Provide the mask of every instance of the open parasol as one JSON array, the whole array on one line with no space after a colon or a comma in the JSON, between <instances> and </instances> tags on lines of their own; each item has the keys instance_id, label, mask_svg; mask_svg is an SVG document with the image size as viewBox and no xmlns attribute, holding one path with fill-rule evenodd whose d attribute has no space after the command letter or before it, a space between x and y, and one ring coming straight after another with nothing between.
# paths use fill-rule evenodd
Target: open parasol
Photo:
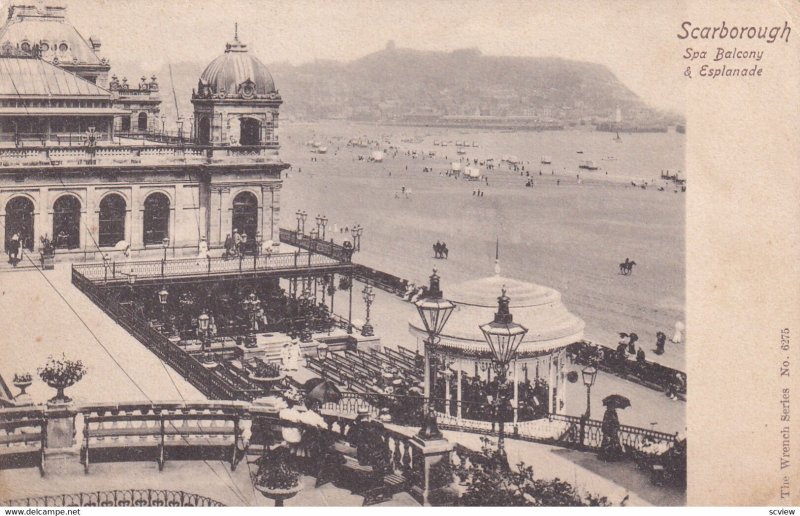
<instances>
[{"instance_id":1,"label":"open parasol","mask_svg":"<svg viewBox=\"0 0 800 516\"><path fill-rule=\"evenodd\" d=\"M612 394L603 399L603 404L609 408L618 409L624 409L631 406L630 400L628 398L618 394Z\"/></svg>"},{"instance_id":2,"label":"open parasol","mask_svg":"<svg viewBox=\"0 0 800 516\"><path fill-rule=\"evenodd\" d=\"M307 399L317 401L321 404L330 403L338 403L342 397L340 390L333 382L326 380L322 380L308 392Z\"/></svg>"}]
</instances>

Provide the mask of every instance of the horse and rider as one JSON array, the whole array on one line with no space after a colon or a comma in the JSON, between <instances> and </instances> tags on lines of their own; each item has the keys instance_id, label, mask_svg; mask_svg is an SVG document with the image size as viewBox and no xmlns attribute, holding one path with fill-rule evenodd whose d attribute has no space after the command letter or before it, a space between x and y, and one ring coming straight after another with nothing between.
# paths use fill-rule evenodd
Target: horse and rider
<instances>
[{"instance_id":1,"label":"horse and rider","mask_svg":"<svg viewBox=\"0 0 800 516\"><path fill-rule=\"evenodd\" d=\"M629 260L626 256L625 262L619 263L619 270L621 275L631 275L633 268L637 262Z\"/></svg>"},{"instance_id":2,"label":"horse and rider","mask_svg":"<svg viewBox=\"0 0 800 516\"><path fill-rule=\"evenodd\" d=\"M435 259L447 259L449 251L445 243L438 241L433 245L433 249L435 254Z\"/></svg>"}]
</instances>

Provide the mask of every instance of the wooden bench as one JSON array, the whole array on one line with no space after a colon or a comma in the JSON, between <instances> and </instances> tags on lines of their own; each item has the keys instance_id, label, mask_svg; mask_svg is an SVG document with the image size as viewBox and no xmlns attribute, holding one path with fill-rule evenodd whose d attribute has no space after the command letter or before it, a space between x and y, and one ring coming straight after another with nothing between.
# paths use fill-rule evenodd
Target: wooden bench
<instances>
[{"instance_id":1,"label":"wooden bench","mask_svg":"<svg viewBox=\"0 0 800 516\"><path fill-rule=\"evenodd\" d=\"M416 360L416 359L419 355L418 353L402 346L398 345L397 348L398 352L408 358L412 360Z\"/></svg>"},{"instance_id":2,"label":"wooden bench","mask_svg":"<svg viewBox=\"0 0 800 516\"><path fill-rule=\"evenodd\" d=\"M0 409L0 467L23 467L29 464L37 466L42 477L44 474L47 421L42 410L29 407L12 408Z\"/></svg>"},{"instance_id":3,"label":"wooden bench","mask_svg":"<svg viewBox=\"0 0 800 516\"><path fill-rule=\"evenodd\" d=\"M242 431L240 427L241 407L239 402L148 404L90 405L82 407L83 421L83 442L81 454L86 474L92 462L103 461L107 455L113 455L118 460L156 460L161 471L168 458L176 457L186 460L203 459L212 454L230 458L231 470L235 470L239 457Z\"/></svg>"},{"instance_id":4,"label":"wooden bench","mask_svg":"<svg viewBox=\"0 0 800 516\"><path fill-rule=\"evenodd\" d=\"M395 494L409 490L409 480L400 474L394 473L390 473L383 476L381 485L368 490L363 493L364 499L362 506L368 506L387 501L392 499Z\"/></svg>"}]
</instances>

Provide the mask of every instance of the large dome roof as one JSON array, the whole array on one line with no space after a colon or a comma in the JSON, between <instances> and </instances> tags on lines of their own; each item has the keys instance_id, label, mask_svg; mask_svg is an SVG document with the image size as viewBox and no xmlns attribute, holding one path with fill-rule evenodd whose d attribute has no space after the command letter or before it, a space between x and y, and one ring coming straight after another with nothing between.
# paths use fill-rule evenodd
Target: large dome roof
<instances>
[{"instance_id":1,"label":"large dome roof","mask_svg":"<svg viewBox=\"0 0 800 516\"><path fill-rule=\"evenodd\" d=\"M560 293L554 289L497 275L465 282L445 289L445 297L453 302L456 306L441 335L441 345L454 350L459 350L468 355L489 355L491 351L478 326L492 320L497 309L497 299L504 287L510 300L510 310L516 322L526 327L528 332L518 350L519 355L533 356L549 352L581 340L585 324L580 318L569 312L562 302ZM409 321L409 331L419 338L427 338L419 316L414 316Z\"/></svg>"},{"instance_id":2,"label":"large dome roof","mask_svg":"<svg viewBox=\"0 0 800 516\"><path fill-rule=\"evenodd\" d=\"M266 96L276 92L273 79L266 66L257 58L249 53L246 46L238 41L238 34L234 41L227 44L225 52L211 62L200 76L200 89L208 88L208 93L219 94L223 92L227 95L242 94L246 97L253 96ZM242 88L246 83L250 83L250 87Z\"/></svg>"}]
</instances>

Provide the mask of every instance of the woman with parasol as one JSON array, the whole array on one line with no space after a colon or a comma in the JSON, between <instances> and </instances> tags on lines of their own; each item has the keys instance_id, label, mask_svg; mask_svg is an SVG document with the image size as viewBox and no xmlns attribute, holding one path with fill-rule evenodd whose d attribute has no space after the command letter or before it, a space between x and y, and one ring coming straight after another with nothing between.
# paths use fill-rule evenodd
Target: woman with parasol
<instances>
[{"instance_id":1,"label":"woman with parasol","mask_svg":"<svg viewBox=\"0 0 800 516\"><path fill-rule=\"evenodd\" d=\"M598 456L601 460L612 462L620 459L624 452L622 445L619 438L619 429L620 425L618 416L616 410L618 408L623 409L630 406L630 400L622 395L614 394L604 398L603 403L607 408L603 418L601 429L602 431L602 440L600 450Z\"/></svg>"}]
</instances>

